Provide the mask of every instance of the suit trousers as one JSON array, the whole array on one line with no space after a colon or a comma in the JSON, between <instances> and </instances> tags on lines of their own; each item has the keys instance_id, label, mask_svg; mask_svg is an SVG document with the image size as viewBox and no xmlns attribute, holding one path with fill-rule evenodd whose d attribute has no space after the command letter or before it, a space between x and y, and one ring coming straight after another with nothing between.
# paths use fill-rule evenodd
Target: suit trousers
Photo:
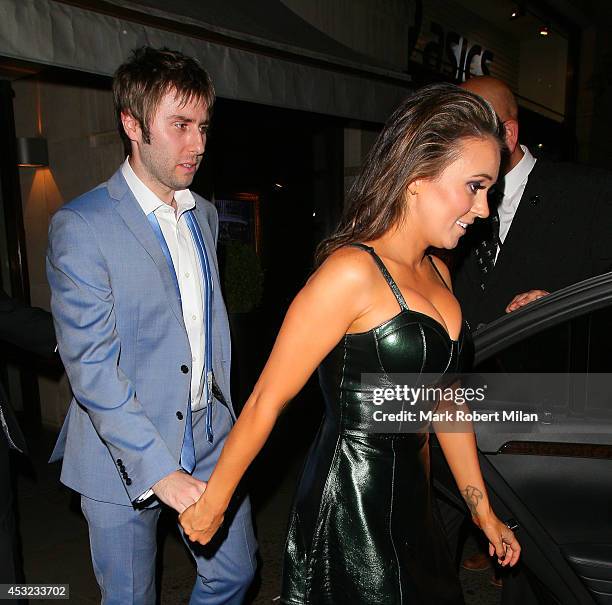
<instances>
[{"instance_id":1,"label":"suit trousers","mask_svg":"<svg viewBox=\"0 0 612 605\"><path fill-rule=\"evenodd\" d=\"M156 599L155 588L156 528L161 510L160 505L142 509L97 501L81 496L81 507L88 523L93 567L102 595L102 605L153 605ZM226 515L226 521L211 543L205 547L192 543L183 535L186 544L197 565L197 577L191 596L190 605L241 605L256 570L256 542L252 528L250 504L245 496ZM196 468L192 476L204 481L208 480L232 425L232 420L228 408L215 401L213 417L214 443L210 444L205 437L205 410L193 412L193 426L196 455Z\"/></svg>"},{"instance_id":2,"label":"suit trousers","mask_svg":"<svg viewBox=\"0 0 612 605\"><path fill-rule=\"evenodd\" d=\"M10 469L9 448L7 438L0 427L0 583L16 583L15 544L15 521L13 509L13 498L12 479Z\"/></svg>"}]
</instances>

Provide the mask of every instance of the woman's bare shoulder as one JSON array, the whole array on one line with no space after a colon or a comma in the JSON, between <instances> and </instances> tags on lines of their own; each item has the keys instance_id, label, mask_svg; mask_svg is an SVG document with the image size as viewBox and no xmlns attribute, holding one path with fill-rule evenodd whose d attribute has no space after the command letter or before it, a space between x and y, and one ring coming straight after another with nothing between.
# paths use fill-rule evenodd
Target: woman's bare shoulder
<instances>
[{"instance_id":1,"label":"woman's bare shoulder","mask_svg":"<svg viewBox=\"0 0 612 605\"><path fill-rule=\"evenodd\" d=\"M356 247L349 246L345 246L333 252L321 265L313 275L311 279L315 278L334 281L343 288L356 289L362 289L371 285L372 281L376 276L377 268L373 260L368 252Z\"/></svg>"},{"instance_id":2,"label":"woman's bare shoulder","mask_svg":"<svg viewBox=\"0 0 612 605\"><path fill-rule=\"evenodd\" d=\"M326 321L334 331L336 323L340 332L344 333L353 322L371 307L373 295L373 272L377 269L367 253L356 248L346 247L333 252L312 275L308 281L295 298L286 316L291 319L296 313L302 319L305 315L316 317L317 322Z\"/></svg>"}]
</instances>

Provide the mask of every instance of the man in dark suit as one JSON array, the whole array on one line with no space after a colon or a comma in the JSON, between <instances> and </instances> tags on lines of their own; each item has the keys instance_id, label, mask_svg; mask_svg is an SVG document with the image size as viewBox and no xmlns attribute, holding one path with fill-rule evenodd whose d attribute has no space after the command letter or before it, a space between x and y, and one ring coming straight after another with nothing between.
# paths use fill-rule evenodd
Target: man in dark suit
<instances>
[{"instance_id":1,"label":"man in dark suit","mask_svg":"<svg viewBox=\"0 0 612 605\"><path fill-rule=\"evenodd\" d=\"M609 173L577 164L554 162L534 158L526 147L519 144L519 130L517 105L513 94L503 82L488 76L469 79L461 86L489 100L504 124L509 154L506 163L503 182L498 184L491 200L491 216L473 227L462 240L456 263L454 290L472 330L564 286L612 270L612 252L607 231L612 210L612 179Z\"/></svg>"},{"instance_id":2,"label":"man in dark suit","mask_svg":"<svg viewBox=\"0 0 612 605\"><path fill-rule=\"evenodd\" d=\"M13 498L9 454L10 448L22 453L26 451L25 439L18 425L14 414L8 402L5 390L0 386L0 584L15 583L17 578L15 550L15 526L12 502ZM41 356L52 356L56 345L55 335L51 315L43 310L26 306L11 298L0 289L0 340Z\"/></svg>"}]
</instances>

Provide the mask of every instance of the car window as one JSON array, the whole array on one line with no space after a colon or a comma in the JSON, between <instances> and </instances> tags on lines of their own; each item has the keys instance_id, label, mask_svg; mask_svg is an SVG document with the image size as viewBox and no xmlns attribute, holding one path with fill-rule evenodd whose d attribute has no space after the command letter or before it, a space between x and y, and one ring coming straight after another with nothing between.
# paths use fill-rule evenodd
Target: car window
<instances>
[{"instance_id":1,"label":"car window","mask_svg":"<svg viewBox=\"0 0 612 605\"><path fill-rule=\"evenodd\" d=\"M477 429L480 447L488 451L497 451L503 445L506 434L521 434L520 440L547 441L561 441L572 443L612 444L612 311L612 305L593 311L589 311L546 329L530 333L519 341L500 350L475 366L468 386L475 388L486 381L488 394L477 407L486 411L500 411L503 417L510 417L511 422ZM521 414L514 423L515 416L505 413L514 409L533 419L531 424L523 423Z\"/></svg>"},{"instance_id":2,"label":"car window","mask_svg":"<svg viewBox=\"0 0 612 605\"><path fill-rule=\"evenodd\" d=\"M602 372L612 372L612 307L606 307L606 308L591 312L589 318L589 342L588 371L597 373Z\"/></svg>"},{"instance_id":3,"label":"car window","mask_svg":"<svg viewBox=\"0 0 612 605\"><path fill-rule=\"evenodd\" d=\"M588 372L585 407L585 413L594 418L605 418L609 419L612 415L612 307L608 307L590 313L588 325L589 330L587 368Z\"/></svg>"},{"instance_id":4,"label":"car window","mask_svg":"<svg viewBox=\"0 0 612 605\"><path fill-rule=\"evenodd\" d=\"M479 374L502 374L506 375L521 374L520 379L494 381L489 385L488 398L500 401L510 401L555 408L566 408L569 400L570 346L572 324L568 321L528 336L515 344L509 346L476 366L473 370Z\"/></svg>"}]
</instances>

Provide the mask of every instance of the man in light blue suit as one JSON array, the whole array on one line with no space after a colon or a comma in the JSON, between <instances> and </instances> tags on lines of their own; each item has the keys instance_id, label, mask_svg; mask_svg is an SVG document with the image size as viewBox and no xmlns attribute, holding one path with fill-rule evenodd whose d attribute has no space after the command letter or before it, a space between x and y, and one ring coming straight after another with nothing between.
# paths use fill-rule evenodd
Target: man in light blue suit
<instances>
[{"instance_id":1,"label":"man in light blue suit","mask_svg":"<svg viewBox=\"0 0 612 605\"><path fill-rule=\"evenodd\" d=\"M156 527L162 503L180 513L201 496L235 418L229 393L230 341L227 315L221 294L215 248L219 222L213 205L188 190L204 153L209 112L215 98L209 75L193 60L175 51L139 48L115 75L113 90L120 130L129 156L110 180L62 207L53 218L50 229L47 269L60 354L75 394L51 460L63 458L61 482L81 494L81 506L88 523L93 566L105 605L151 604L155 602ZM196 561L198 577L189 603L210 605L241 604L255 571L255 542L247 496L237 498L220 537L211 548L203 548L186 541Z\"/></svg>"}]
</instances>

